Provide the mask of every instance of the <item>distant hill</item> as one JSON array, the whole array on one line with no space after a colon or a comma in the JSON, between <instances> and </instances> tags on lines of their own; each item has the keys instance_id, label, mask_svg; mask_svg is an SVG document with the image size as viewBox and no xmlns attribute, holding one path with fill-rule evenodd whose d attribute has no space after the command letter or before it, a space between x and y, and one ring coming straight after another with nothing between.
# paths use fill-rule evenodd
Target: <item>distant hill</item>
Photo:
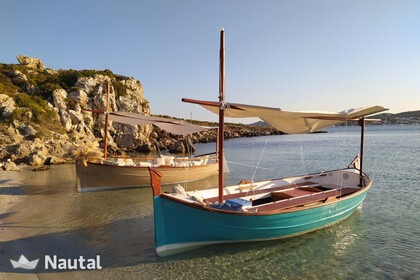
<instances>
[{"instance_id":1,"label":"distant hill","mask_svg":"<svg viewBox=\"0 0 420 280\"><path fill-rule=\"evenodd\" d=\"M381 123L379 124L387 124L391 125L396 124L419 124L420 126L420 110L416 110L418 111L411 111L403 112L395 114L389 113L383 113L372 116L371 118L381 119ZM265 122L261 121L259 121L248 125L251 126L262 127L266 127L270 125ZM368 123L371 124L373 123Z\"/></svg>"},{"instance_id":2,"label":"distant hill","mask_svg":"<svg viewBox=\"0 0 420 280\"><path fill-rule=\"evenodd\" d=\"M416 110L418 111L411 111L403 112L395 114L387 113L383 113L376 115L375 115L371 118L376 118L381 119L383 125L384 124L420 124L420 110Z\"/></svg>"},{"instance_id":3,"label":"distant hill","mask_svg":"<svg viewBox=\"0 0 420 280\"><path fill-rule=\"evenodd\" d=\"M263 121L259 121L251 124L249 124L249 126L262 127L267 127L271 126L267 123Z\"/></svg>"}]
</instances>

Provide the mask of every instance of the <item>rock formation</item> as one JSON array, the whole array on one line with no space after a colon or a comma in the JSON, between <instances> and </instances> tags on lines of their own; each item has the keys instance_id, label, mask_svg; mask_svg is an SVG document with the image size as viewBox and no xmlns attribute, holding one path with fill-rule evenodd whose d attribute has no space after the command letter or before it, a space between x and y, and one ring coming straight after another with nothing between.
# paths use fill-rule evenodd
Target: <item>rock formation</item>
<instances>
[{"instance_id":1,"label":"rock formation","mask_svg":"<svg viewBox=\"0 0 420 280\"><path fill-rule=\"evenodd\" d=\"M36 166L48 163L58 163L71 160L69 151L73 148L103 137L105 132L104 114L96 113L91 111L106 111L107 97L107 85L110 84L109 105L109 111L125 111L150 115L150 107L148 102L144 97L141 83L133 78L115 75L109 70L104 71L84 70L80 71L70 70L47 70L41 60L21 55L18 59L20 65L10 65L0 64L1 85L0 90L0 118L2 122L0 129L0 162L6 162L8 158L17 163L23 163ZM130 126L110 122L108 136L110 149L115 151L120 150L134 150L146 144L153 129L151 125L137 126Z\"/></svg>"},{"instance_id":2,"label":"rock formation","mask_svg":"<svg viewBox=\"0 0 420 280\"><path fill-rule=\"evenodd\" d=\"M145 99L141 83L133 78L117 75L108 70L103 71L89 70L47 70L41 60L24 56L18 56L20 65L0 64L0 163L12 162L37 166L62 163L72 159L72 150L98 140L102 147L105 130L105 116L99 112L110 111L123 111L151 115L150 103ZM194 152L193 143L204 142L214 142L216 138L216 130L197 133L189 137L174 136L150 125L126 125L109 121L108 132L108 152L120 154L126 152L150 152L166 150L176 153ZM226 128L225 137L230 138L267 134L267 128L247 128L243 126L233 125ZM14 169L12 164L1 164L3 169ZM109 84L109 100L107 100L107 88Z\"/></svg>"},{"instance_id":3,"label":"rock formation","mask_svg":"<svg viewBox=\"0 0 420 280\"><path fill-rule=\"evenodd\" d=\"M17 59L21 65L23 65L29 68L33 68L39 70L44 71L45 67L43 62L40 59L36 58L29 57L25 55L19 55L18 54Z\"/></svg>"}]
</instances>

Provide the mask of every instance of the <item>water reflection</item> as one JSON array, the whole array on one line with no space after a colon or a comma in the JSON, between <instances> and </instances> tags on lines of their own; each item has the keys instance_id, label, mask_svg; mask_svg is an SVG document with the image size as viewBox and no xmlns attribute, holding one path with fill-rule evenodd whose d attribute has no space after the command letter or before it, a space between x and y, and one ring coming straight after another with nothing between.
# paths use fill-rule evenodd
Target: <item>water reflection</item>
<instances>
[{"instance_id":1,"label":"water reflection","mask_svg":"<svg viewBox=\"0 0 420 280\"><path fill-rule=\"evenodd\" d=\"M0 195L15 195L23 198L24 202L0 215L3 241L0 245L1 259L18 258L23 252L30 260L46 254L56 254L63 257L85 256L90 258L100 253L104 270L71 274L74 278L103 279L220 279L246 277L252 279L413 279L420 278L418 237L420 233L418 211L420 204L415 187L419 180L418 166L413 164L419 151L419 134L414 130L403 135L381 132L367 134L367 168L375 159L378 164L374 185L367 196L362 210L358 210L347 219L331 227L290 239L263 242L230 244L211 246L168 258L157 258L154 249L154 234L152 196L150 188L131 189L78 194L75 189L74 169L72 165L54 166L50 170L41 172L21 171L16 178L7 178L2 172ZM342 142L338 135L324 135L327 145L316 141L310 134L297 140L290 137L272 139L278 143L266 148L267 159L261 166L276 170L263 169L256 175L265 178L301 173L302 165L295 163L301 152L291 147L294 141L301 141L310 146L304 153L315 157L304 159L307 170L310 162L319 168L321 159L333 168L338 167L336 151L343 148L334 144L335 138ZM234 161L247 158L250 165L256 165L258 151L265 140L257 139L255 145L248 139L240 139L227 143L227 159ZM254 174L249 167L230 165L231 174L227 178L228 185ZM207 188L217 184L217 176L197 182L182 185L188 190ZM0 272L13 272L9 262L0 262ZM38 277L42 279L52 271L40 271ZM275 151L276 145L284 145L286 152ZM399 142L403 147L396 152L395 148ZM68 278L70 274L64 274L56 277ZM327 150L320 154L319 149ZM395 200L397 190L399 199ZM164 187L167 192L171 187Z\"/></svg>"},{"instance_id":2,"label":"water reflection","mask_svg":"<svg viewBox=\"0 0 420 280\"><path fill-rule=\"evenodd\" d=\"M150 276L157 277L156 266L158 266L160 280L172 276L164 269L169 267L179 275L192 276L204 279L208 276L224 277L232 273L244 273L264 278L276 275L300 272L300 276L305 276L312 258L319 258L328 263L329 258L343 256L354 241L348 237L358 234L350 227L357 215L337 226L291 239L263 242L230 244L211 246L168 258L159 258L155 255L152 198L151 189L145 188L86 193L77 193L74 188L74 169L72 165L55 166L34 179L30 170L22 173L25 177L22 182L31 182L23 186L23 190L31 197L12 215L13 221L8 223L9 217L5 216L6 223L2 226L12 230L21 237L2 244L3 250L14 251L19 248L31 257L55 254L65 258L73 258L78 256L93 257L98 254L102 256L101 262L108 274L110 269L116 273L129 267L135 267ZM186 189L193 190L214 185L217 179L212 177L198 182L183 184ZM1 266L2 271L11 271L11 267ZM210 263L218 266L217 272L211 269ZM37 272L44 272L41 265ZM59 178L54 176L60 174Z\"/></svg>"}]
</instances>

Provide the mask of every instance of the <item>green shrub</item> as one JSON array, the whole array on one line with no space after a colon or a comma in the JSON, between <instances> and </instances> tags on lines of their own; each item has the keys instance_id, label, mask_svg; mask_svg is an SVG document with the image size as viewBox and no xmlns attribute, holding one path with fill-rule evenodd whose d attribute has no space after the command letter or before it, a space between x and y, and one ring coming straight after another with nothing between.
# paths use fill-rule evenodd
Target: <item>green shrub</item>
<instances>
[{"instance_id":1,"label":"green shrub","mask_svg":"<svg viewBox=\"0 0 420 280\"><path fill-rule=\"evenodd\" d=\"M17 95L15 94L14 99L18 107L25 107L30 109L33 115L33 119L36 123L40 124L44 124L53 123L56 119L56 114L52 108L48 107L47 102L38 96L33 96L23 93Z\"/></svg>"},{"instance_id":2,"label":"green shrub","mask_svg":"<svg viewBox=\"0 0 420 280\"><path fill-rule=\"evenodd\" d=\"M116 98L118 98L120 96L127 96L127 91L125 91L129 88L126 85L116 79L112 81L112 85L114 89Z\"/></svg>"},{"instance_id":3,"label":"green shrub","mask_svg":"<svg viewBox=\"0 0 420 280\"><path fill-rule=\"evenodd\" d=\"M78 71L70 69L71 70L60 70L59 74L60 82L61 87L67 90L68 89L74 86L77 81L78 78L82 76L82 74Z\"/></svg>"},{"instance_id":4,"label":"green shrub","mask_svg":"<svg viewBox=\"0 0 420 280\"><path fill-rule=\"evenodd\" d=\"M12 82L11 79L4 74L0 72L0 94L5 94L10 95L19 91L19 87L15 86Z\"/></svg>"},{"instance_id":5,"label":"green shrub","mask_svg":"<svg viewBox=\"0 0 420 280\"><path fill-rule=\"evenodd\" d=\"M43 84L38 87L37 88L35 92L36 92L36 95L38 95L42 97L47 99L51 97L54 90L59 89L62 87L57 84L47 82Z\"/></svg>"}]
</instances>

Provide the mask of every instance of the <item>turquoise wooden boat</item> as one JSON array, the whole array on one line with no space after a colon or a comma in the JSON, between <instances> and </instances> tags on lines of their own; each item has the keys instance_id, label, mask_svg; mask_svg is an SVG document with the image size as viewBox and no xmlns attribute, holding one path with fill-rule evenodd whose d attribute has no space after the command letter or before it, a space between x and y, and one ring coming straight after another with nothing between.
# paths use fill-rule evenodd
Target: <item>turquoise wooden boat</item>
<instances>
[{"instance_id":1,"label":"turquoise wooden boat","mask_svg":"<svg viewBox=\"0 0 420 280\"><path fill-rule=\"evenodd\" d=\"M299 235L331 225L348 217L360 206L372 184L372 180L363 170L363 144L366 116L387 110L380 106L351 109L338 113L316 112L291 112L273 108L224 102L224 30L221 31L220 96L218 102L183 99L183 101L198 104L219 115L219 140L218 144L219 176L219 187L211 189L187 192L180 186L174 187L171 193L161 193L162 172L149 168L153 193L156 250L158 255L165 256L212 244L268 240L284 238ZM361 146L360 153L346 168L258 182L243 180L238 185L224 186L223 169L224 155L223 136L224 116L235 117L258 117L278 129L286 133L304 133L313 132L342 122L357 121L361 128Z\"/></svg>"},{"instance_id":2,"label":"turquoise wooden boat","mask_svg":"<svg viewBox=\"0 0 420 280\"><path fill-rule=\"evenodd\" d=\"M183 194L179 192L154 194L154 208L156 241L156 248L158 255L165 256L207 245L222 243L266 240L290 237L308 232L336 223L350 216L362 202L372 182L365 173L363 179L365 184L363 188L358 186L360 172L355 169L344 169L305 176L272 180L254 183L252 190L240 191L241 185L226 187L225 192L230 194L225 196L227 205L238 206L233 209L221 209L213 208L217 198L217 189L213 189ZM160 179L159 174L152 170L151 172L155 187ZM345 187L340 187L335 184L341 177L344 182Z\"/></svg>"}]
</instances>

